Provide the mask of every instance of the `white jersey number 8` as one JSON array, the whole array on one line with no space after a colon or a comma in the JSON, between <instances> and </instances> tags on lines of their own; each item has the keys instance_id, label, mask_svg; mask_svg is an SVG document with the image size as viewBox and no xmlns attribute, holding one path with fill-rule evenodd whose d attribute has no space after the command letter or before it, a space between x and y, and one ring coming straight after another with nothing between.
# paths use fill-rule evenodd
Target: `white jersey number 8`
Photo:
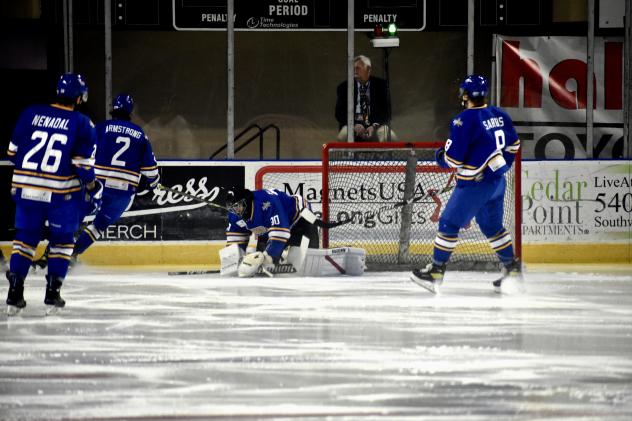
<instances>
[{"instance_id":1,"label":"white jersey number 8","mask_svg":"<svg viewBox=\"0 0 632 421\"><path fill-rule=\"evenodd\" d=\"M496 145L497 150L502 150L505 146L505 134L503 130L495 130L494 133Z\"/></svg>"}]
</instances>

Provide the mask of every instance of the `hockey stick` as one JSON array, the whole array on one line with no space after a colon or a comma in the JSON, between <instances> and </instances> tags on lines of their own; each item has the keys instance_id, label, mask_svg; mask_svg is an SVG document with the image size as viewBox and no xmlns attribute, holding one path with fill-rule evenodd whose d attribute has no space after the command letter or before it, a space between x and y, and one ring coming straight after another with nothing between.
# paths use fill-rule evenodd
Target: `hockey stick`
<instances>
[{"instance_id":1,"label":"hockey stick","mask_svg":"<svg viewBox=\"0 0 632 421\"><path fill-rule=\"evenodd\" d=\"M407 200L404 200L391 205L386 205L379 208L375 213L380 214L384 212L398 209L404 207L408 205L417 203L422 202L426 200L448 192L454 189L456 184L451 183L455 177L455 173L452 173L449 178L446 184L442 189L437 191L429 189L422 195L418 197Z\"/></svg>"},{"instance_id":2,"label":"hockey stick","mask_svg":"<svg viewBox=\"0 0 632 421\"><path fill-rule=\"evenodd\" d=\"M277 265L270 269L266 269L261 266L257 272L258 275L264 274L271 277L275 274L286 273L296 273L297 271L293 265L289 263L282 263ZM172 271L168 272L169 276L195 275L218 274L220 273L220 270L193 270L189 271Z\"/></svg>"},{"instance_id":3,"label":"hockey stick","mask_svg":"<svg viewBox=\"0 0 632 421\"><path fill-rule=\"evenodd\" d=\"M170 276L187 275L196 275L213 274L217 274L221 272L218 270L194 270L192 271L172 271L168 272L169 277Z\"/></svg>"},{"instance_id":4,"label":"hockey stick","mask_svg":"<svg viewBox=\"0 0 632 421\"><path fill-rule=\"evenodd\" d=\"M305 207L300 213L300 216L304 219L309 223L316 225L318 227L328 229L333 228L352 222L352 220L341 220L333 222L327 222L323 221L316 216L309 208Z\"/></svg>"}]
</instances>

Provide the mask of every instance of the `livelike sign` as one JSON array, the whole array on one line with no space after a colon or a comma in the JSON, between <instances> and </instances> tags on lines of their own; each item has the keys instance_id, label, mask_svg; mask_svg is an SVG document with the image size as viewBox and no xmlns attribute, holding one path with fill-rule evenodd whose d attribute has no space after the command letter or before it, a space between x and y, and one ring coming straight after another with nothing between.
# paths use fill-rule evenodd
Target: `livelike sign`
<instances>
[{"instance_id":1,"label":"livelike sign","mask_svg":"<svg viewBox=\"0 0 632 421\"><path fill-rule=\"evenodd\" d=\"M234 20L236 30L267 31L347 31L347 2L335 0L234 0L235 11ZM426 24L426 0L355 0L355 29L361 31L372 31L377 24L397 23L399 31L419 31L424 29ZM227 30L227 0L173 0L173 25L176 30Z\"/></svg>"},{"instance_id":2,"label":"livelike sign","mask_svg":"<svg viewBox=\"0 0 632 421\"><path fill-rule=\"evenodd\" d=\"M498 36L496 48L496 66L498 70L497 87L497 103L511 115L522 142L522 157L529 159L566 159L587 158L586 114L587 90L586 37L516 37ZM596 37L595 41L594 68L594 123L593 158L621 158L624 152L623 125L623 39Z\"/></svg>"}]
</instances>

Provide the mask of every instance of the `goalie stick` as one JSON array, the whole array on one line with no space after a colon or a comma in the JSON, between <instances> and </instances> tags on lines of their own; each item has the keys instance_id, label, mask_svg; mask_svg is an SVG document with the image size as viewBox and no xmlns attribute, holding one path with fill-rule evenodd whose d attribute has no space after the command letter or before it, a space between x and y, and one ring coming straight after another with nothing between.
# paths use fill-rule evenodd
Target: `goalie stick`
<instances>
[{"instance_id":1,"label":"goalie stick","mask_svg":"<svg viewBox=\"0 0 632 421\"><path fill-rule=\"evenodd\" d=\"M286 263L287 264L278 264L273 268L269 270L262 267L261 266L257 272L258 275L263 274L270 276L275 274L288 273L296 273L297 271L292 264ZM169 276L196 275L219 274L220 270L193 270L189 271L172 271L168 272Z\"/></svg>"},{"instance_id":2,"label":"goalie stick","mask_svg":"<svg viewBox=\"0 0 632 421\"><path fill-rule=\"evenodd\" d=\"M157 188L163 190L167 191L174 194L180 195L186 198L206 204L210 206L218 208L228 212L228 210L226 207L200 197L193 195L192 194L168 187L161 184L158 184ZM319 219L312 212L313 218L307 217L303 212L308 209L306 207L301 213L304 219L320 228L329 229L352 222L349 220L329 222L326 222Z\"/></svg>"},{"instance_id":3,"label":"goalie stick","mask_svg":"<svg viewBox=\"0 0 632 421\"><path fill-rule=\"evenodd\" d=\"M217 274L221 272L218 270L192 270L190 271L172 271L168 272L169 277L170 276L185 275L196 275L213 274Z\"/></svg>"}]
</instances>

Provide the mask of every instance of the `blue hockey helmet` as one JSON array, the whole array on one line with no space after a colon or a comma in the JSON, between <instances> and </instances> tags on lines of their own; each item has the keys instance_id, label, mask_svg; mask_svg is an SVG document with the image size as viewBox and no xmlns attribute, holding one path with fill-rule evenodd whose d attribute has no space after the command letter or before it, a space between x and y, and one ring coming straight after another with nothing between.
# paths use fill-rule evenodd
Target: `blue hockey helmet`
<instances>
[{"instance_id":1,"label":"blue hockey helmet","mask_svg":"<svg viewBox=\"0 0 632 421\"><path fill-rule=\"evenodd\" d=\"M132 114L134 106L134 101L133 97L129 94L125 93L121 93L116 96L112 103L113 111L121 111L127 114Z\"/></svg>"},{"instance_id":2,"label":"blue hockey helmet","mask_svg":"<svg viewBox=\"0 0 632 421\"><path fill-rule=\"evenodd\" d=\"M474 75L469 75L463 80L459 86L460 90L460 96L467 94L469 98L482 98L487 96L488 90L488 84L487 80L484 76L473 74Z\"/></svg>"},{"instance_id":3,"label":"blue hockey helmet","mask_svg":"<svg viewBox=\"0 0 632 421\"><path fill-rule=\"evenodd\" d=\"M81 98L81 102L87 102L88 96L88 87L82 75L74 73L66 73L61 75L57 83L56 92L57 96L75 101L77 98Z\"/></svg>"}]
</instances>

